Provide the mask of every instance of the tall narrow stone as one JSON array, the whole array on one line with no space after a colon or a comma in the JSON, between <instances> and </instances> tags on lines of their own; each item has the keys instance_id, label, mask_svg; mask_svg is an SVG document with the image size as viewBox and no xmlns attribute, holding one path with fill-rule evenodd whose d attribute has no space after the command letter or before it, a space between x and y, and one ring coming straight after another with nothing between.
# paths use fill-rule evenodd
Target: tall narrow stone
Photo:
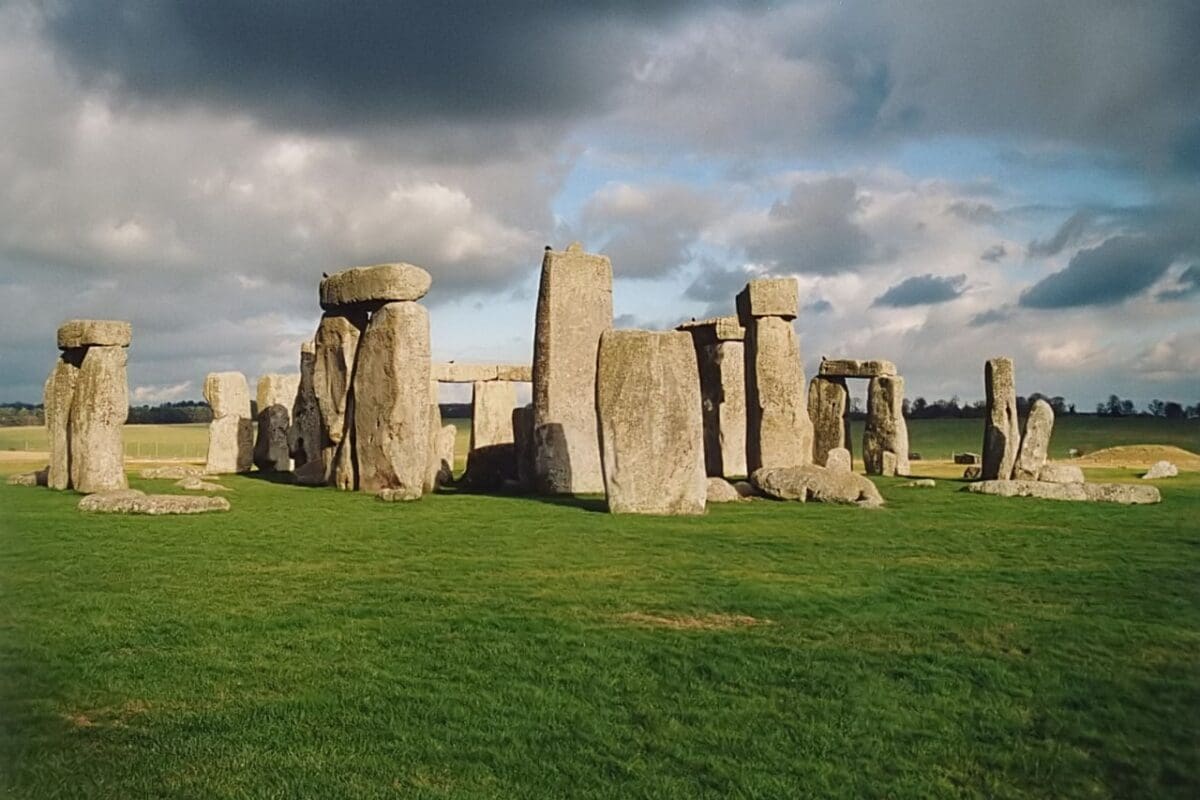
<instances>
[{"instance_id":1,"label":"tall narrow stone","mask_svg":"<svg viewBox=\"0 0 1200 800\"><path fill-rule=\"evenodd\" d=\"M816 464L826 467L829 452L836 449L851 450L849 430L846 419L849 402L849 394L845 379L840 377L827 377L818 375L810 382L807 399L809 415L813 426L813 459Z\"/></svg>"},{"instance_id":2,"label":"tall narrow stone","mask_svg":"<svg viewBox=\"0 0 1200 800\"><path fill-rule=\"evenodd\" d=\"M62 490L71 487L70 458L70 420L79 368L85 352L83 348L66 349L59 357L45 384L44 391L44 415L49 447L49 461L47 473L47 484L50 488Z\"/></svg>"},{"instance_id":3,"label":"tall narrow stone","mask_svg":"<svg viewBox=\"0 0 1200 800\"><path fill-rule=\"evenodd\" d=\"M903 417L904 379L898 376L882 376L871 378L868 389L867 416L863 441L863 461L867 473L878 475L908 475L910 471L909 460L909 444L906 422Z\"/></svg>"},{"instance_id":4,"label":"tall narrow stone","mask_svg":"<svg viewBox=\"0 0 1200 800\"><path fill-rule=\"evenodd\" d=\"M359 343L353 378L353 445L357 463L359 490L370 492L391 489L410 499L420 498L425 482L429 439L430 347L428 311L417 302L388 302L373 313Z\"/></svg>"},{"instance_id":5,"label":"tall narrow stone","mask_svg":"<svg viewBox=\"0 0 1200 800\"><path fill-rule=\"evenodd\" d=\"M443 467L439 443L443 426L440 410L440 406L437 401L436 382L431 385L431 401L428 408L428 436L426 456L426 472L423 487L423 493L427 494L436 491L443 483Z\"/></svg>"},{"instance_id":6,"label":"tall narrow stone","mask_svg":"<svg viewBox=\"0 0 1200 800\"><path fill-rule=\"evenodd\" d=\"M512 414L516 404L516 385L506 381L478 381L473 384L472 407L471 450L492 445L514 442L512 423Z\"/></svg>"},{"instance_id":7,"label":"tall narrow stone","mask_svg":"<svg viewBox=\"0 0 1200 800\"><path fill-rule=\"evenodd\" d=\"M314 389L325 437L322 446L322 458L325 466L328 483L344 490L352 490L357 486L352 443L353 434L352 413L353 408L352 385L356 352L368 318L365 312L357 311L352 313L327 312L322 317L314 337Z\"/></svg>"},{"instance_id":8,"label":"tall narrow stone","mask_svg":"<svg viewBox=\"0 0 1200 800\"><path fill-rule=\"evenodd\" d=\"M522 489L528 490L533 488L534 482L533 421L533 405L527 405L514 408L512 412L512 428L516 454L517 482Z\"/></svg>"},{"instance_id":9,"label":"tall narrow stone","mask_svg":"<svg viewBox=\"0 0 1200 800\"><path fill-rule=\"evenodd\" d=\"M813 430L804 395L805 384L798 340L790 320L796 316L798 291L795 279L761 279L750 281L737 298L739 316L746 329L745 345L747 429L747 468L751 473L763 467L787 467L812 463L813 453Z\"/></svg>"},{"instance_id":10,"label":"tall narrow stone","mask_svg":"<svg viewBox=\"0 0 1200 800\"><path fill-rule=\"evenodd\" d=\"M298 475L305 466L322 460L322 448L325 437L315 387L314 375L316 358L315 347L312 342L304 342L301 347L299 385L291 407L291 423L288 433L288 447Z\"/></svg>"},{"instance_id":11,"label":"tall narrow stone","mask_svg":"<svg viewBox=\"0 0 1200 800\"><path fill-rule=\"evenodd\" d=\"M676 327L692 336L700 382L703 413L706 473L715 477L746 476L746 423L744 329L735 317L721 317L713 319L689 322Z\"/></svg>"},{"instance_id":12,"label":"tall narrow stone","mask_svg":"<svg viewBox=\"0 0 1200 800\"><path fill-rule=\"evenodd\" d=\"M537 488L547 493L583 493L604 491L595 408L597 351L601 334L612 327L612 267L608 257L586 253L577 242L562 251L545 251L537 305L533 363L534 455Z\"/></svg>"},{"instance_id":13,"label":"tall narrow stone","mask_svg":"<svg viewBox=\"0 0 1200 800\"><path fill-rule=\"evenodd\" d=\"M1006 357L998 357L986 361L985 368L986 416L982 458L981 478L985 480L1009 480L1012 476L1020 443L1020 429L1016 404L1016 393L1013 360Z\"/></svg>"},{"instance_id":14,"label":"tall narrow stone","mask_svg":"<svg viewBox=\"0 0 1200 800\"><path fill-rule=\"evenodd\" d=\"M206 472L213 474L222 474L248 471L252 464L255 423L251 417L251 409L249 389L244 375L239 372L209 373L205 378L204 395L212 410L214 418L210 424L206 466Z\"/></svg>"},{"instance_id":15,"label":"tall narrow stone","mask_svg":"<svg viewBox=\"0 0 1200 800\"><path fill-rule=\"evenodd\" d=\"M122 345L88 347L81 364L76 382L70 425L70 462L71 484L80 493L92 493L127 488L127 482L123 467L123 426L128 416L127 351Z\"/></svg>"},{"instance_id":16,"label":"tall narrow stone","mask_svg":"<svg viewBox=\"0 0 1200 800\"><path fill-rule=\"evenodd\" d=\"M260 377L257 388L257 414L258 432L254 449L254 462L260 471L289 471L292 467L288 437L291 420L291 410L297 395L301 376L297 374L268 374Z\"/></svg>"},{"instance_id":17,"label":"tall narrow stone","mask_svg":"<svg viewBox=\"0 0 1200 800\"><path fill-rule=\"evenodd\" d=\"M1040 474L1047 461L1048 451L1055 418L1053 409L1045 400L1038 398L1031 405L1025 426L1017 459L1014 466L1013 478L1017 480L1039 480Z\"/></svg>"},{"instance_id":18,"label":"tall narrow stone","mask_svg":"<svg viewBox=\"0 0 1200 800\"><path fill-rule=\"evenodd\" d=\"M596 408L601 434L603 473L609 510L614 513L699 514L705 511L707 486L704 464L703 431L700 390L696 375L694 351L690 337L684 333L616 330L603 333L599 347Z\"/></svg>"}]
</instances>

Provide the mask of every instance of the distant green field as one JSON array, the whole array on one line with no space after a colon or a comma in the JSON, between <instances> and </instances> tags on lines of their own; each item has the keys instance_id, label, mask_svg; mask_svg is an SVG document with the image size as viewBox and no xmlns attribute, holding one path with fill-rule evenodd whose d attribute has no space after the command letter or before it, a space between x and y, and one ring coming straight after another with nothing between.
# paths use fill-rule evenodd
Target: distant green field
<instances>
[{"instance_id":1,"label":"distant green field","mask_svg":"<svg viewBox=\"0 0 1200 800\"><path fill-rule=\"evenodd\" d=\"M1072 447L1087 452L1112 446L1134 444L1157 444L1174 445L1195 452L1200 452L1200 420L1174 421L1149 417L1118 418L1083 416L1067 416L1057 419L1051 446L1051 456L1063 458ZM207 440L207 426L202 424L189 425L130 425L125 427L125 453L130 458L204 458ZM909 420L910 448L928 460L948 459L955 451L979 452L982 442L982 420ZM0 428L0 450L44 450L46 446L44 428ZM460 429L456 444L456 455L460 462L465 459L469 442L470 421L466 419L446 420ZM855 454L861 452L862 422L854 422L852 426L852 442Z\"/></svg>"}]
</instances>

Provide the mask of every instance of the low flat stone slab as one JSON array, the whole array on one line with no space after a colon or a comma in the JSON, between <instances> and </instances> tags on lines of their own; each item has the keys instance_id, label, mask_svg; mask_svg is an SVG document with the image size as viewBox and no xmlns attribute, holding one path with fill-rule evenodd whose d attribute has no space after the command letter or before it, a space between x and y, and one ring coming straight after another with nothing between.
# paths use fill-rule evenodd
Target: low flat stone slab
<instances>
[{"instance_id":1,"label":"low flat stone slab","mask_svg":"<svg viewBox=\"0 0 1200 800\"><path fill-rule=\"evenodd\" d=\"M1080 467L1073 465L1067 465L1048 463L1041 467L1037 479L1042 482L1057 483L1085 483L1085 477Z\"/></svg>"},{"instance_id":2,"label":"low flat stone slab","mask_svg":"<svg viewBox=\"0 0 1200 800\"><path fill-rule=\"evenodd\" d=\"M479 364L446 362L431 364L431 380L444 383L470 383L491 381L532 382L532 369L531 365L511 364Z\"/></svg>"},{"instance_id":3,"label":"low flat stone slab","mask_svg":"<svg viewBox=\"0 0 1200 800\"><path fill-rule=\"evenodd\" d=\"M140 478L147 479L178 480L189 478L203 478L206 473L202 467L191 465L166 465L168 466L153 467L142 469L140 473Z\"/></svg>"},{"instance_id":4,"label":"low flat stone slab","mask_svg":"<svg viewBox=\"0 0 1200 800\"><path fill-rule=\"evenodd\" d=\"M736 316L724 316L685 322L676 326L676 330L692 333L700 333L710 338L714 341L742 341L745 337L745 329L740 323Z\"/></svg>"},{"instance_id":5,"label":"low flat stone slab","mask_svg":"<svg viewBox=\"0 0 1200 800\"><path fill-rule=\"evenodd\" d=\"M431 285L431 276L422 268L406 263L391 263L370 266L356 267L340 271L323 279L320 284L320 306L327 311L352 307L375 306L390 302L419 300L427 293Z\"/></svg>"},{"instance_id":6,"label":"low flat stone slab","mask_svg":"<svg viewBox=\"0 0 1200 800\"><path fill-rule=\"evenodd\" d=\"M175 482L175 486L185 490L196 491L206 491L210 492L229 491L229 488L214 482L206 481L196 477L186 477Z\"/></svg>"},{"instance_id":7,"label":"low flat stone slab","mask_svg":"<svg viewBox=\"0 0 1200 800\"><path fill-rule=\"evenodd\" d=\"M1153 464L1146 473L1142 475L1142 479L1147 480L1153 480L1174 477L1178 476L1178 467L1170 461L1164 460L1160 460Z\"/></svg>"},{"instance_id":8,"label":"low flat stone slab","mask_svg":"<svg viewBox=\"0 0 1200 800\"><path fill-rule=\"evenodd\" d=\"M963 491L1005 497L1030 497L1052 500L1087 502L1105 502L1123 504L1152 504L1161 502L1161 496L1157 488L1152 485L1084 483L1056 483L1037 481L999 480L984 480L965 486Z\"/></svg>"},{"instance_id":9,"label":"low flat stone slab","mask_svg":"<svg viewBox=\"0 0 1200 800\"><path fill-rule=\"evenodd\" d=\"M61 350L92 346L118 346L127 347L131 344L132 327L130 322L113 320L85 320L79 319L65 322L57 330L57 345Z\"/></svg>"},{"instance_id":10,"label":"low flat stone slab","mask_svg":"<svg viewBox=\"0 0 1200 800\"><path fill-rule=\"evenodd\" d=\"M798 312L798 281L794 278L761 278L750 280L742 291L736 296L736 306L740 323L745 324L752 317L779 317L789 320L794 319Z\"/></svg>"},{"instance_id":11,"label":"low flat stone slab","mask_svg":"<svg viewBox=\"0 0 1200 800\"><path fill-rule=\"evenodd\" d=\"M160 495L148 495L139 490L125 489L115 491L95 493L84 497L77 506L80 511L94 513L113 513L147 515L171 515L194 514L230 510L230 504L225 498L208 496Z\"/></svg>"},{"instance_id":12,"label":"low flat stone slab","mask_svg":"<svg viewBox=\"0 0 1200 800\"><path fill-rule=\"evenodd\" d=\"M20 486L47 486L48 468L44 468L37 471L10 475L6 481L7 485Z\"/></svg>"},{"instance_id":13,"label":"low flat stone slab","mask_svg":"<svg viewBox=\"0 0 1200 800\"><path fill-rule=\"evenodd\" d=\"M819 368L819 375L825 377L860 378L888 377L897 375L897 368L893 362L885 360L829 359L823 359Z\"/></svg>"},{"instance_id":14,"label":"low flat stone slab","mask_svg":"<svg viewBox=\"0 0 1200 800\"><path fill-rule=\"evenodd\" d=\"M851 472L836 472L817 465L802 465L789 467L759 469L752 474L750 482L765 495L776 499L804 502L808 501L858 505L862 507L879 507L884 505L884 500L873 483L865 477Z\"/></svg>"}]
</instances>

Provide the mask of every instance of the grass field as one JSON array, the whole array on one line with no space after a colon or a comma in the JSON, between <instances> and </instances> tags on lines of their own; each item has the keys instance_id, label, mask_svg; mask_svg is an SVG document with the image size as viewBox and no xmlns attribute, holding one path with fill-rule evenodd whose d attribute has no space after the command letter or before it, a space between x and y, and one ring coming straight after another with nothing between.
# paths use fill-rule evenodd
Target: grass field
<instances>
[{"instance_id":1,"label":"grass field","mask_svg":"<svg viewBox=\"0 0 1200 800\"><path fill-rule=\"evenodd\" d=\"M601 499L558 500L445 493L411 504L383 504L366 495L297 487L251 475L226 477L232 512L195 518L84 517L74 494L0 485L0 798L489 797L1196 797L1200 779L1200 473L1161 483L1162 505L1132 508L967 496L945 479L932 491L904 488L900 479L878 479L889 507L877 510L760 501L712 508L701 518L632 518L607 515ZM132 478L135 488L174 493L170 482ZM1090 478L1133 480L1132 471L1095 470Z\"/></svg>"}]
</instances>

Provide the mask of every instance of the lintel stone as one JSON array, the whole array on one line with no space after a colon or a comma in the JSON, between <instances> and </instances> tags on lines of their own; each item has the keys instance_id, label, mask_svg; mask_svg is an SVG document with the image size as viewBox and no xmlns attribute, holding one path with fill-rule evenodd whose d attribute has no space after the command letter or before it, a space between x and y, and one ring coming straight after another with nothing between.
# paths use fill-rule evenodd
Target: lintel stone
<instances>
[{"instance_id":1,"label":"lintel stone","mask_svg":"<svg viewBox=\"0 0 1200 800\"><path fill-rule=\"evenodd\" d=\"M825 377L860 378L888 377L897 375L897 368L893 362L885 360L829 359L822 359L819 370L819 375Z\"/></svg>"},{"instance_id":2,"label":"lintel stone","mask_svg":"<svg viewBox=\"0 0 1200 800\"><path fill-rule=\"evenodd\" d=\"M67 321L59 327L57 333L57 347L64 350L90 346L117 346L128 347L131 342L132 331L130 322L114 320L92 320L78 319Z\"/></svg>"},{"instance_id":3,"label":"lintel stone","mask_svg":"<svg viewBox=\"0 0 1200 800\"><path fill-rule=\"evenodd\" d=\"M736 302L739 320L744 326L750 318L777 317L789 320L796 318L798 311L798 281L794 278L761 278L749 281L741 292L737 295Z\"/></svg>"},{"instance_id":4,"label":"lintel stone","mask_svg":"<svg viewBox=\"0 0 1200 800\"><path fill-rule=\"evenodd\" d=\"M431 287L431 276L423 268L405 263L390 263L345 269L323 279L320 284L320 306L326 311L348 307L378 307L389 302L420 300Z\"/></svg>"}]
</instances>

